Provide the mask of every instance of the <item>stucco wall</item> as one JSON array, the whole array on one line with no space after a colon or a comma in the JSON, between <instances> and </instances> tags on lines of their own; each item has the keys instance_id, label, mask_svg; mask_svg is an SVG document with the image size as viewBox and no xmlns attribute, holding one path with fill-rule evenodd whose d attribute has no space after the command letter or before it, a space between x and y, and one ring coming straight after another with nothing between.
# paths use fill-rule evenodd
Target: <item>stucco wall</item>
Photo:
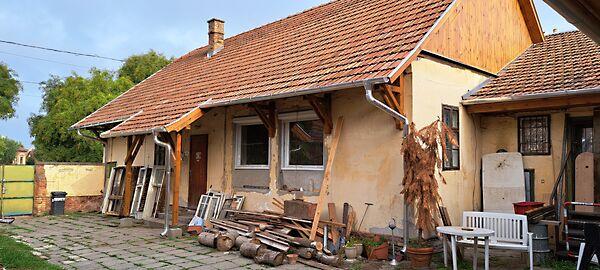
<instances>
[{"instance_id":1,"label":"stucco wall","mask_svg":"<svg viewBox=\"0 0 600 270\"><path fill-rule=\"evenodd\" d=\"M465 109L460 105L461 96L487 79L484 75L456 66L451 65L435 60L424 58L418 58L412 65L412 105L410 118L419 129L442 117L442 104L459 107L460 149L460 170L442 172L447 184L440 183L440 194L454 224L460 224L462 219L462 211L478 209L480 200L479 172L480 148L477 143L477 119L466 113Z\"/></svg>"},{"instance_id":2,"label":"stucco wall","mask_svg":"<svg viewBox=\"0 0 600 270\"><path fill-rule=\"evenodd\" d=\"M104 167L102 164L96 165L63 164L44 164L47 195L50 196L50 192L55 191L63 191L67 192L69 196L88 196L101 195L102 193L104 182Z\"/></svg>"},{"instance_id":3,"label":"stucco wall","mask_svg":"<svg viewBox=\"0 0 600 270\"><path fill-rule=\"evenodd\" d=\"M519 116L534 115L550 115L551 119L550 125L551 151L550 155L527 156L523 156L524 169L534 169L534 196L535 201L548 202L554 183L560 172L562 152L565 117L566 113L573 117L592 116L592 109L573 109L566 111L543 111L497 116L485 116L481 117L481 134L480 141L483 154L495 153L498 149L504 149L510 152L518 152L518 137L517 120Z\"/></svg>"}]
</instances>

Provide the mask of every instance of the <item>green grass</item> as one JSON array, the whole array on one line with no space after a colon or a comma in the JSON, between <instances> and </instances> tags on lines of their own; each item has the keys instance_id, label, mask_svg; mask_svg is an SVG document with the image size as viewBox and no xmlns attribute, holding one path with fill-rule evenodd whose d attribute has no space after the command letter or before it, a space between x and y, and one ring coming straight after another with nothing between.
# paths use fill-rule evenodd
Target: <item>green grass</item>
<instances>
[{"instance_id":1,"label":"green grass","mask_svg":"<svg viewBox=\"0 0 600 270\"><path fill-rule=\"evenodd\" d=\"M576 268L576 262L567 261L559 260L548 260L541 265L542 267L549 268L555 270L575 270ZM588 268L591 270L600 270L597 266L592 265Z\"/></svg>"},{"instance_id":2,"label":"green grass","mask_svg":"<svg viewBox=\"0 0 600 270\"><path fill-rule=\"evenodd\" d=\"M61 267L51 264L44 260L32 254L32 248L22 243L18 243L4 232L0 230L0 269L3 267L7 269L44 269L55 270L62 269Z\"/></svg>"}]
</instances>

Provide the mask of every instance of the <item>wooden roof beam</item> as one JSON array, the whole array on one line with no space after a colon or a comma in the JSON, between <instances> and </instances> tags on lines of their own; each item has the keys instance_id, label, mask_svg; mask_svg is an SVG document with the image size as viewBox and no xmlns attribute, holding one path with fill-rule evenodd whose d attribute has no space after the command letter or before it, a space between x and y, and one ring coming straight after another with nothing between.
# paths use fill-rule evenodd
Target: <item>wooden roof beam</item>
<instances>
[{"instance_id":1,"label":"wooden roof beam","mask_svg":"<svg viewBox=\"0 0 600 270\"><path fill-rule=\"evenodd\" d=\"M199 119L204 115L205 115L206 111L199 108L194 108L194 109L175 121L165 126L166 133L167 132L174 132L172 131L178 132L190 125L194 122Z\"/></svg>"},{"instance_id":2,"label":"wooden roof beam","mask_svg":"<svg viewBox=\"0 0 600 270\"><path fill-rule=\"evenodd\" d=\"M276 132L277 120L276 106L274 101L270 101L267 105L263 105L252 103L250 105L254 110L260 119L263 124L267 129L270 138L274 137Z\"/></svg>"},{"instance_id":3,"label":"wooden roof beam","mask_svg":"<svg viewBox=\"0 0 600 270\"><path fill-rule=\"evenodd\" d=\"M600 95L594 94L587 94L585 95L572 95L560 97L546 98L521 100L517 101L509 101L489 103L471 104L462 104L465 106L467 113L499 113L524 111L547 110L568 108L579 107L596 106L600 105Z\"/></svg>"},{"instance_id":4,"label":"wooden roof beam","mask_svg":"<svg viewBox=\"0 0 600 270\"><path fill-rule=\"evenodd\" d=\"M323 124L323 132L326 134L331 134L333 128L333 124L331 110L331 95L327 94L323 97L319 97L312 95L305 96L305 98L309 103Z\"/></svg>"}]
</instances>

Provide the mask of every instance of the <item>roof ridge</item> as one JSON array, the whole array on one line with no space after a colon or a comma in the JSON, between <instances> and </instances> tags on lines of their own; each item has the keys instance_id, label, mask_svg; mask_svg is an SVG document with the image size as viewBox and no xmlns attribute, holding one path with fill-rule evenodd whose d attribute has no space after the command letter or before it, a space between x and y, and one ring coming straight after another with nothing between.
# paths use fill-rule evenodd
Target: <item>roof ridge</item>
<instances>
[{"instance_id":1,"label":"roof ridge","mask_svg":"<svg viewBox=\"0 0 600 270\"><path fill-rule=\"evenodd\" d=\"M548 37L561 35L575 33L580 33L582 32L576 29L574 30L570 30L562 32L553 33L545 35L545 37Z\"/></svg>"}]
</instances>

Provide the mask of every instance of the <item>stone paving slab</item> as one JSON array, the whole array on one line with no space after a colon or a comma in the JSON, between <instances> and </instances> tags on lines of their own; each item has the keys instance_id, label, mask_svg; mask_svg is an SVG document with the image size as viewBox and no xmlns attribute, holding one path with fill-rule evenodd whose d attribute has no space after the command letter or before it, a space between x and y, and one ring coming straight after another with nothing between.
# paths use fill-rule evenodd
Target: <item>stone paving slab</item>
<instances>
[{"instance_id":1,"label":"stone paving slab","mask_svg":"<svg viewBox=\"0 0 600 270\"><path fill-rule=\"evenodd\" d=\"M50 262L61 266L66 269L194 269L207 269L211 270L226 269L267 269L268 267L255 264L252 260L241 257L237 252L221 252L199 245L194 238L166 239L159 236L162 229L154 229L137 225L133 227L125 228L118 228L119 218L107 217L96 214L77 214L61 216L49 216L30 218L19 218L11 225L0 225L0 229L6 230L17 240L32 246L38 256L46 256ZM298 265L293 268L286 267L281 269L311 269L303 265Z\"/></svg>"}]
</instances>

